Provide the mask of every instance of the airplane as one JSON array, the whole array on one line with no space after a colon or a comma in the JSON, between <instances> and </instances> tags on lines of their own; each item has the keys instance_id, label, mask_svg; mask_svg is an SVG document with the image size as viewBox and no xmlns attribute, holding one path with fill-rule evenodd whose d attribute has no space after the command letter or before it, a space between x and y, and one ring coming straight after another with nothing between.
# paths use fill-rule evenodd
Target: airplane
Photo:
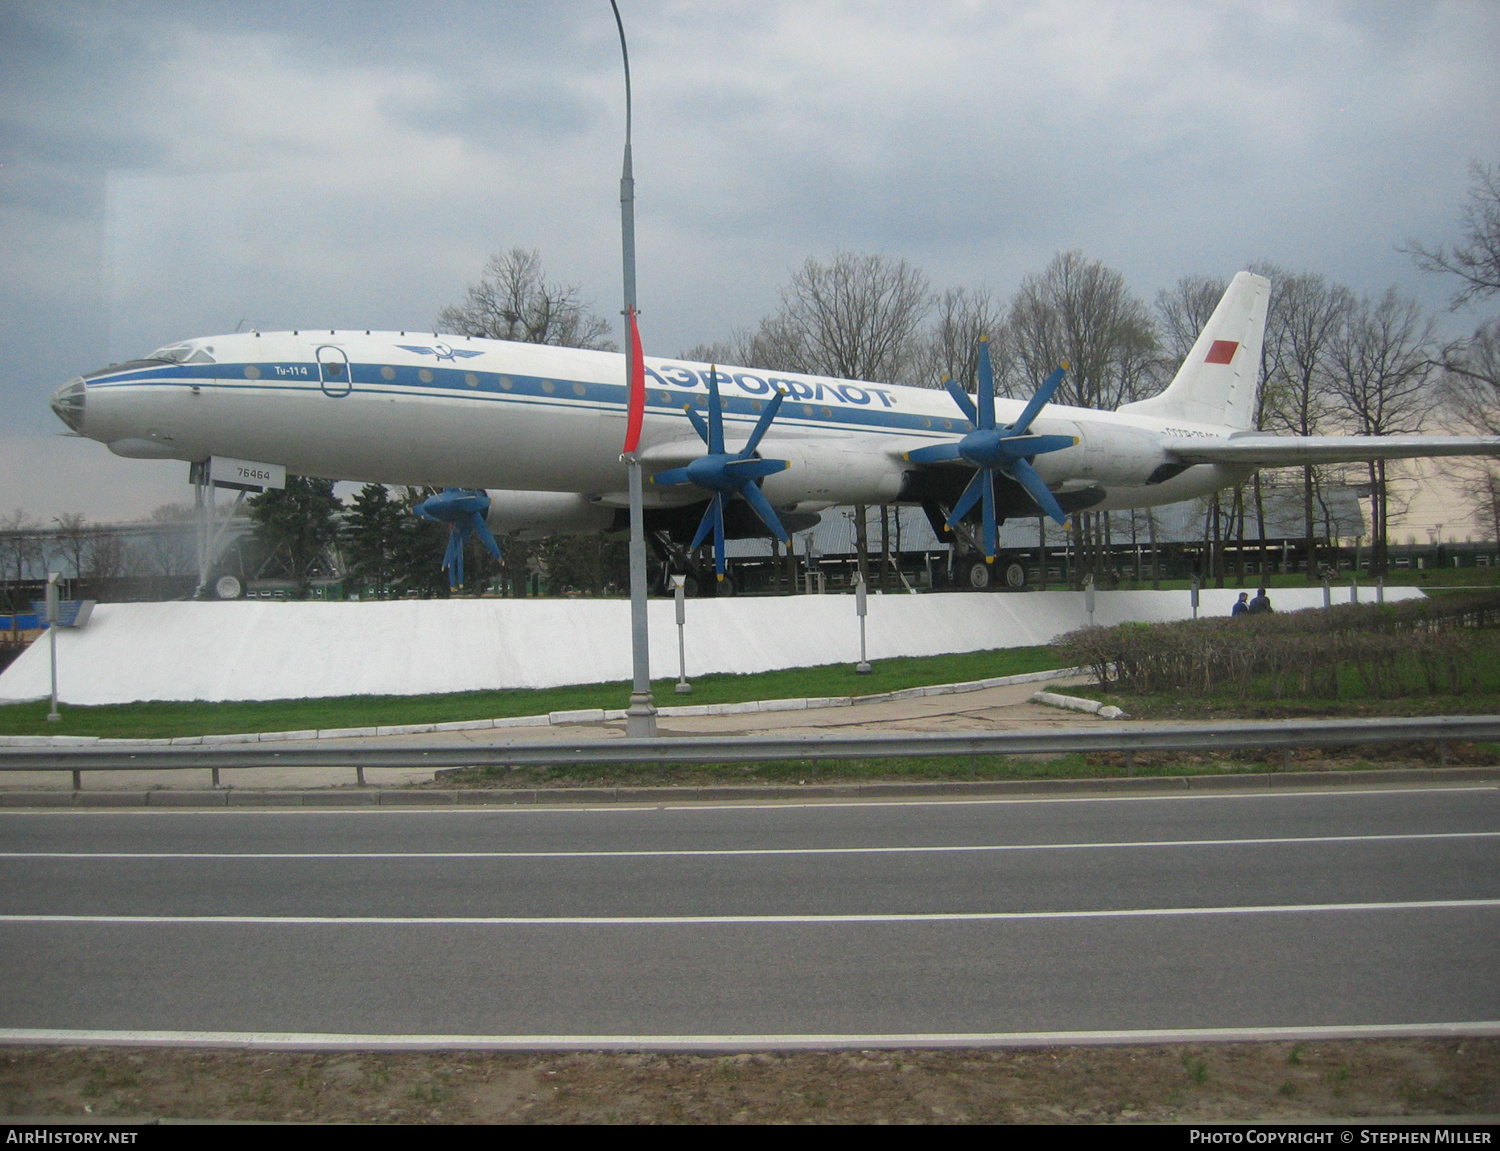
<instances>
[{"instance_id":1,"label":"airplane","mask_svg":"<svg viewBox=\"0 0 1500 1151\"><path fill-rule=\"evenodd\" d=\"M974 396L948 380L945 391L645 357L646 408L638 455L646 472L645 525L660 559L682 571L691 550L712 535L716 574L725 576L724 539L773 536L786 542L836 504L919 504L942 535L951 531L991 564L1005 519L1172 504L1241 484L1259 468L1434 456L1500 455L1500 436L1277 436L1253 428L1270 282L1244 271L1236 275L1170 384L1159 395L1106 411L1051 404L1062 368L1028 401L996 396L986 347ZM622 354L427 333L297 329L192 338L70 380L56 391L50 406L72 433L102 442L119 457L201 462L217 456L279 465L295 475L453 490L453 514L470 524L476 504L461 495L489 496L488 523L497 533L588 533L627 527L627 471L619 450L626 426L628 390ZM976 564L972 583L987 583L987 569Z\"/></svg>"}]
</instances>

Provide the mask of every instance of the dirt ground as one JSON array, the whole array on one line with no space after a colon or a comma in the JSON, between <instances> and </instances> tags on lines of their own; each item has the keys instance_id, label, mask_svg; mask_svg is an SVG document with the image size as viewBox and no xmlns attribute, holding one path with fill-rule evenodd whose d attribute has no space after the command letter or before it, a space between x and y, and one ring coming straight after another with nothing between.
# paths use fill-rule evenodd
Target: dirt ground
<instances>
[{"instance_id":1,"label":"dirt ground","mask_svg":"<svg viewBox=\"0 0 1500 1151\"><path fill-rule=\"evenodd\" d=\"M71 1116L372 1123L755 1123L1038 1123L1301 1121L1404 1116L1494 1116L1500 1113L1500 1039L1249 1043L1087 1048L909 1050L711 1055L619 1053L267 1053L194 1049L11 1049L0 1054L0 1105L9 1116L36 1118Z\"/></svg>"}]
</instances>

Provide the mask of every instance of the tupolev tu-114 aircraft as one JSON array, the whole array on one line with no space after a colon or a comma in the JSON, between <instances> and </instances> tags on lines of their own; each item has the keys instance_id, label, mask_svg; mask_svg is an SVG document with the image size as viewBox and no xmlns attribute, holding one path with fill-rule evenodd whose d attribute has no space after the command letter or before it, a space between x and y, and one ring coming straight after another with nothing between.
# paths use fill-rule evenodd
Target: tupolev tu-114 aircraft
<instances>
[{"instance_id":1,"label":"tupolev tu-114 aircraft","mask_svg":"<svg viewBox=\"0 0 1500 1151\"><path fill-rule=\"evenodd\" d=\"M937 527L956 530L992 561L1004 519L1171 504L1232 486L1264 467L1451 455L1500 455L1500 436L1277 436L1252 429L1270 283L1245 271L1237 274L1171 383L1160 395L1109 412L1051 404L1061 369L1028 401L996 397L987 350L981 352L977 396L948 381L947 392L645 357L646 406L638 453L647 472L646 527L658 544L675 550L713 538L719 575L723 576L725 537L789 536L834 504L920 504ZM51 407L69 428L124 457L202 462L216 456L266 462L303 476L489 492L489 524L498 531L585 532L624 528L628 478L619 453L627 418L625 359L621 354L411 332L296 330L193 338L72 380L55 392Z\"/></svg>"}]
</instances>

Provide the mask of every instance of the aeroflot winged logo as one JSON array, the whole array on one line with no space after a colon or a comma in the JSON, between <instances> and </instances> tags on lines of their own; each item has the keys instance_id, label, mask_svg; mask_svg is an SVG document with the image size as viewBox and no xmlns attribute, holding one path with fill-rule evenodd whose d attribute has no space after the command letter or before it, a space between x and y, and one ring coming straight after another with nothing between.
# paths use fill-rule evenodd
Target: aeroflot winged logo
<instances>
[{"instance_id":1,"label":"aeroflot winged logo","mask_svg":"<svg viewBox=\"0 0 1500 1151\"><path fill-rule=\"evenodd\" d=\"M440 361L444 360L455 361L459 358L469 358L482 355L482 352L474 350L456 350L445 343L438 343L434 346L406 345L395 345L403 350L425 355L433 355Z\"/></svg>"}]
</instances>

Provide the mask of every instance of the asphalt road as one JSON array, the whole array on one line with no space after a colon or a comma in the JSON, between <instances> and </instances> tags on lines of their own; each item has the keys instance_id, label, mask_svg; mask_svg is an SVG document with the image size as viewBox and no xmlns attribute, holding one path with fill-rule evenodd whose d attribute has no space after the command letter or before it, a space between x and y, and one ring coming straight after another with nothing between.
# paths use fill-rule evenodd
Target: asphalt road
<instances>
[{"instance_id":1,"label":"asphalt road","mask_svg":"<svg viewBox=\"0 0 1500 1151\"><path fill-rule=\"evenodd\" d=\"M0 1039L123 1038L151 1031L243 1042L248 1036L466 1037L529 1043L562 1036L584 1045L657 1041L863 1042L955 1038L978 1042L1060 1033L1418 1028L1449 1023L1494 1030L1500 1020L1500 788L1484 787L932 802L783 804L585 809L0 811Z\"/></svg>"}]
</instances>

